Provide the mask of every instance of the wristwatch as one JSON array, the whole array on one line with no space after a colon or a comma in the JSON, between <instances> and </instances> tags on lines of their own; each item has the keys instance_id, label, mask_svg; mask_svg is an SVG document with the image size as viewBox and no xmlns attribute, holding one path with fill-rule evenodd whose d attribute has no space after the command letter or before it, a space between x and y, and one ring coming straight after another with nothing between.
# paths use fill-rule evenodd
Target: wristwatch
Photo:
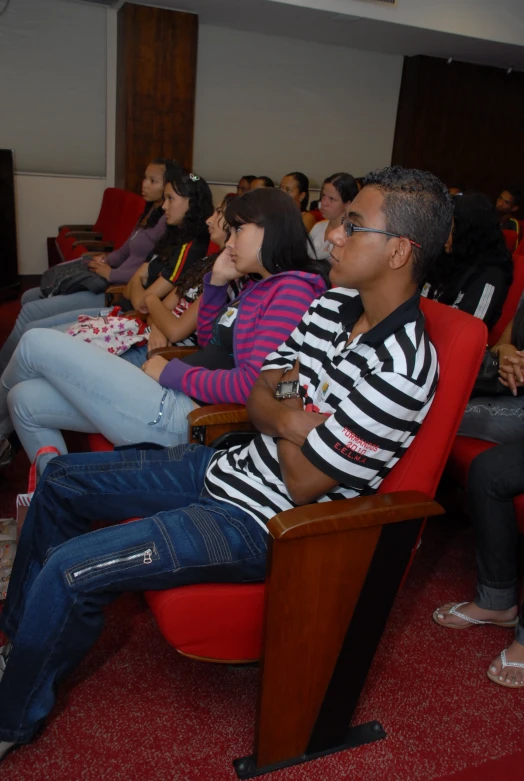
<instances>
[{"instance_id":1,"label":"wristwatch","mask_svg":"<svg viewBox=\"0 0 524 781\"><path fill-rule=\"evenodd\" d=\"M275 399L279 400L300 398L300 394L299 389L300 388L298 379L293 381L286 381L278 383L275 394Z\"/></svg>"}]
</instances>

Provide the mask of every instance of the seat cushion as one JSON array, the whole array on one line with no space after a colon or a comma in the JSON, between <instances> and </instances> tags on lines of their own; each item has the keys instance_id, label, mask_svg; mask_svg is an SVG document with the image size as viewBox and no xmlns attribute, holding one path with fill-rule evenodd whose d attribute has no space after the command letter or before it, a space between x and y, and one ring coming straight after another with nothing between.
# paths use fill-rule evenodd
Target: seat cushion
<instances>
[{"instance_id":1,"label":"seat cushion","mask_svg":"<svg viewBox=\"0 0 524 781\"><path fill-rule=\"evenodd\" d=\"M255 661L260 658L262 642L263 609L265 588L263 584L218 584L214 583L185 586L164 591L149 591L144 594L162 633L170 644L183 654L216 661L244 662Z\"/></svg>"},{"instance_id":2,"label":"seat cushion","mask_svg":"<svg viewBox=\"0 0 524 781\"><path fill-rule=\"evenodd\" d=\"M466 489L469 469L471 462L481 453L492 448L496 444L479 439L461 436L456 436L447 464L447 469L463 488Z\"/></svg>"},{"instance_id":3,"label":"seat cushion","mask_svg":"<svg viewBox=\"0 0 524 781\"><path fill-rule=\"evenodd\" d=\"M460 485L466 490L467 484L469 468L473 460L482 453L496 446L497 444L469 437L456 436L449 458L447 466L447 470ZM520 494L514 498L514 504L520 533L524 535L524 494Z\"/></svg>"}]
</instances>

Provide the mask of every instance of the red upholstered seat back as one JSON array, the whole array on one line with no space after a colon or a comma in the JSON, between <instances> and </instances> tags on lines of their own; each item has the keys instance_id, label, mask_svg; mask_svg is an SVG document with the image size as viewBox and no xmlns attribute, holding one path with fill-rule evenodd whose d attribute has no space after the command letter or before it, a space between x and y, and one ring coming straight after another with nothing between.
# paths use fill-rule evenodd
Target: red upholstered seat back
<instances>
[{"instance_id":1,"label":"red upholstered seat back","mask_svg":"<svg viewBox=\"0 0 524 781\"><path fill-rule=\"evenodd\" d=\"M468 477L469 469L473 460L479 455L484 452L495 447L496 444L482 440L463 436L456 436L448 461L447 472L466 490L468 483ZM519 532L524 535L524 494L520 494L514 498L514 505L516 513Z\"/></svg>"},{"instance_id":2,"label":"red upholstered seat back","mask_svg":"<svg viewBox=\"0 0 524 781\"><path fill-rule=\"evenodd\" d=\"M514 271L513 280L508 292L502 311L500 318L491 330L488 337L488 344L492 346L498 341L509 322L514 317L522 294L524 290L524 257L516 253L513 257L513 263ZM524 239L522 243L524 247Z\"/></svg>"},{"instance_id":3,"label":"red upholstered seat back","mask_svg":"<svg viewBox=\"0 0 524 781\"><path fill-rule=\"evenodd\" d=\"M145 207L145 202L143 198L131 192L125 192L125 196L120 213L117 220L111 225L104 237L113 243L115 249L119 249L131 235Z\"/></svg>"},{"instance_id":4,"label":"red upholstered seat back","mask_svg":"<svg viewBox=\"0 0 524 781\"><path fill-rule=\"evenodd\" d=\"M506 245L510 252L515 252L517 244L517 239L518 239L516 231L508 230L503 229L502 231L506 244Z\"/></svg>"},{"instance_id":5,"label":"red upholstered seat back","mask_svg":"<svg viewBox=\"0 0 524 781\"><path fill-rule=\"evenodd\" d=\"M117 230L129 202L128 195L142 202L142 207L133 224L135 224L143 208L144 201L140 197L119 188L106 188L99 213L92 232L102 234L103 240L114 243ZM56 244L64 260L71 260L81 256L87 249L82 246L74 248L73 245L78 239L67 236L69 228L64 226L57 235ZM130 233L133 226L132 225L127 234L121 243L125 241Z\"/></svg>"},{"instance_id":6,"label":"red upholstered seat back","mask_svg":"<svg viewBox=\"0 0 524 781\"><path fill-rule=\"evenodd\" d=\"M427 299L421 299L421 307L426 318L426 329L437 351L440 369L439 382L434 402L415 439L406 453L380 486L379 493L409 490L419 490L433 497L448 457L457 430L479 369L486 343L487 329L482 321L460 311Z\"/></svg>"}]
</instances>

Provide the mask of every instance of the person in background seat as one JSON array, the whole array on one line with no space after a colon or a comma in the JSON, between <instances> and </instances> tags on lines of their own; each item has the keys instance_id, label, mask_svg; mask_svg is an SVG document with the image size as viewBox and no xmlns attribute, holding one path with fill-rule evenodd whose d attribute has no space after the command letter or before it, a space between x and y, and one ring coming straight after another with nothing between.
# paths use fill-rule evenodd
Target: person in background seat
<instances>
[{"instance_id":1,"label":"person in background seat","mask_svg":"<svg viewBox=\"0 0 524 781\"><path fill-rule=\"evenodd\" d=\"M308 232L311 230L316 223L316 217L308 210L309 196L309 178L304 174L300 172L293 172L284 176L280 184L280 190L287 193L294 201L300 209L303 222Z\"/></svg>"},{"instance_id":2,"label":"person in background seat","mask_svg":"<svg viewBox=\"0 0 524 781\"><path fill-rule=\"evenodd\" d=\"M243 195L250 190L250 185L257 177L253 175L247 175L241 177L238 182L236 191L236 195L239 197Z\"/></svg>"},{"instance_id":3,"label":"person in background seat","mask_svg":"<svg viewBox=\"0 0 524 781\"><path fill-rule=\"evenodd\" d=\"M103 276L111 284L127 283L152 250L156 243L166 233L166 223L162 207L165 177L168 171L172 171L179 165L171 161L157 159L149 164L145 172L141 193L146 201L144 212L129 238L122 247L106 256L99 254L94 256L89 263L89 267L93 273ZM21 300L22 308L12 331L0 351L0 374L3 372L23 334L31 328L49 328L75 321L78 315L85 314L95 316L104 305L105 293L96 294L86 290L68 295L60 295L44 298L39 288L33 288L24 293Z\"/></svg>"},{"instance_id":4,"label":"person in background seat","mask_svg":"<svg viewBox=\"0 0 524 781\"><path fill-rule=\"evenodd\" d=\"M355 180L351 174L341 172L332 175L324 180L321 191L321 197L319 203L323 219L315 224L309 234L313 246L308 248L311 255L321 259L330 257L333 246L326 237L340 225L349 206L358 193L358 188Z\"/></svg>"},{"instance_id":5,"label":"person in background seat","mask_svg":"<svg viewBox=\"0 0 524 781\"><path fill-rule=\"evenodd\" d=\"M454 199L454 226L442 255L434 266L422 290L423 295L471 314L484 321L490 330L498 320L513 278L513 264L511 254L508 249L493 206L488 197L479 193L468 193Z\"/></svg>"},{"instance_id":6,"label":"person in background seat","mask_svg":"<svg viewBox=\"0 0 524 781\"><path fill-rule=\"evenodd\" d=\"M503 190L497 198L495 207L500 223L502 229L515 232L516 236L515 240L514 251L518 246L520 239L520 224L515 215L519 210L522 199L522 191L520 187L513 185Z\"/></svg>"},{"instance_id":7,"label":"person in background seat","mask_svg":"<svg viewBox=\"0 0 524 781\"><path fill-rule=\"evenodd\" d=\"M274 188L275 186L273 181L270 177L266 176L257 176L251 181L249 189L252 190L264 188Z\"/></svg>"}]
</instances>

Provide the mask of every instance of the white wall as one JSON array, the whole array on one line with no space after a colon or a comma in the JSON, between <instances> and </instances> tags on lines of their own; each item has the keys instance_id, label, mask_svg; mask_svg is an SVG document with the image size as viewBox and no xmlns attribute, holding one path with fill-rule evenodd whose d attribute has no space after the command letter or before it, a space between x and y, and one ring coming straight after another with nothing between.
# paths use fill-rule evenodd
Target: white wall
<instances>
[{"instance_id":1,"label":"white wall","mask_svg":"<svg viewBox=\"0 0 524 781\"><path fill-rule=\"evenodd\" d=\"M77 223L94 223L97 217L106 183L105 179L50 176L31 176L20 174L15 176L15 192L17 219L19 273L24 275L41 274L48 266L46 240L47 236L56 236L58 224Z\"/></svg>"},{"instance_id":2,"label":"white wall","mask_svg":"<svg viewBox=\"0 0 524 781\"><path fill-rule=\"evenodd\" d=\"M375 53L211 26L200 25L199 37L194 156L194 169L206 178L221 181L234 181L244 174L269 175L277 181L287 172L295 170L304 171L316 184L335 171L345 170L359 176L373 168L390 164L403 62L403 57Z\"/></svg>"},{"instance_id":3,"label":"white wall","mask_svg":"<svg viewBox=\"0 0 524 781\"><path fill-rule=\"evenodd\" d=\"M363 2L363 0L269 0L276 2L340 13L415 27L522 46L524 38L524 3L520 0L399 0L395 6L377 2Z\"/></svg>"},{"instance_id":4,"label":"white wall","mask_svg":"<svg viewBox=\"0 0 524 781\"><path fill-rule=\"evenodd\" d=\"M95 222L105 186L114 185L114 161L116 94L116 11L67 0L13 0L0 20L0 147L14 148L15 154L15 192L17 213L18 263L19 275L40 274L48 267L46 237L56 235L58 224ZM108 164L108 175L106 180L106 159Z\"/></svg>"},{"instance_id":5,"label":"white wall","mask_svg":"<svg viewBox=\"0 0 524 781\"><path fill-rule=\"evenodd\" d=\"M106 9L99 6L60 0L13 0L0 17L0 147L14 149L16 171L105 176L106 88Z\"/></svg>"}]
</instances>

